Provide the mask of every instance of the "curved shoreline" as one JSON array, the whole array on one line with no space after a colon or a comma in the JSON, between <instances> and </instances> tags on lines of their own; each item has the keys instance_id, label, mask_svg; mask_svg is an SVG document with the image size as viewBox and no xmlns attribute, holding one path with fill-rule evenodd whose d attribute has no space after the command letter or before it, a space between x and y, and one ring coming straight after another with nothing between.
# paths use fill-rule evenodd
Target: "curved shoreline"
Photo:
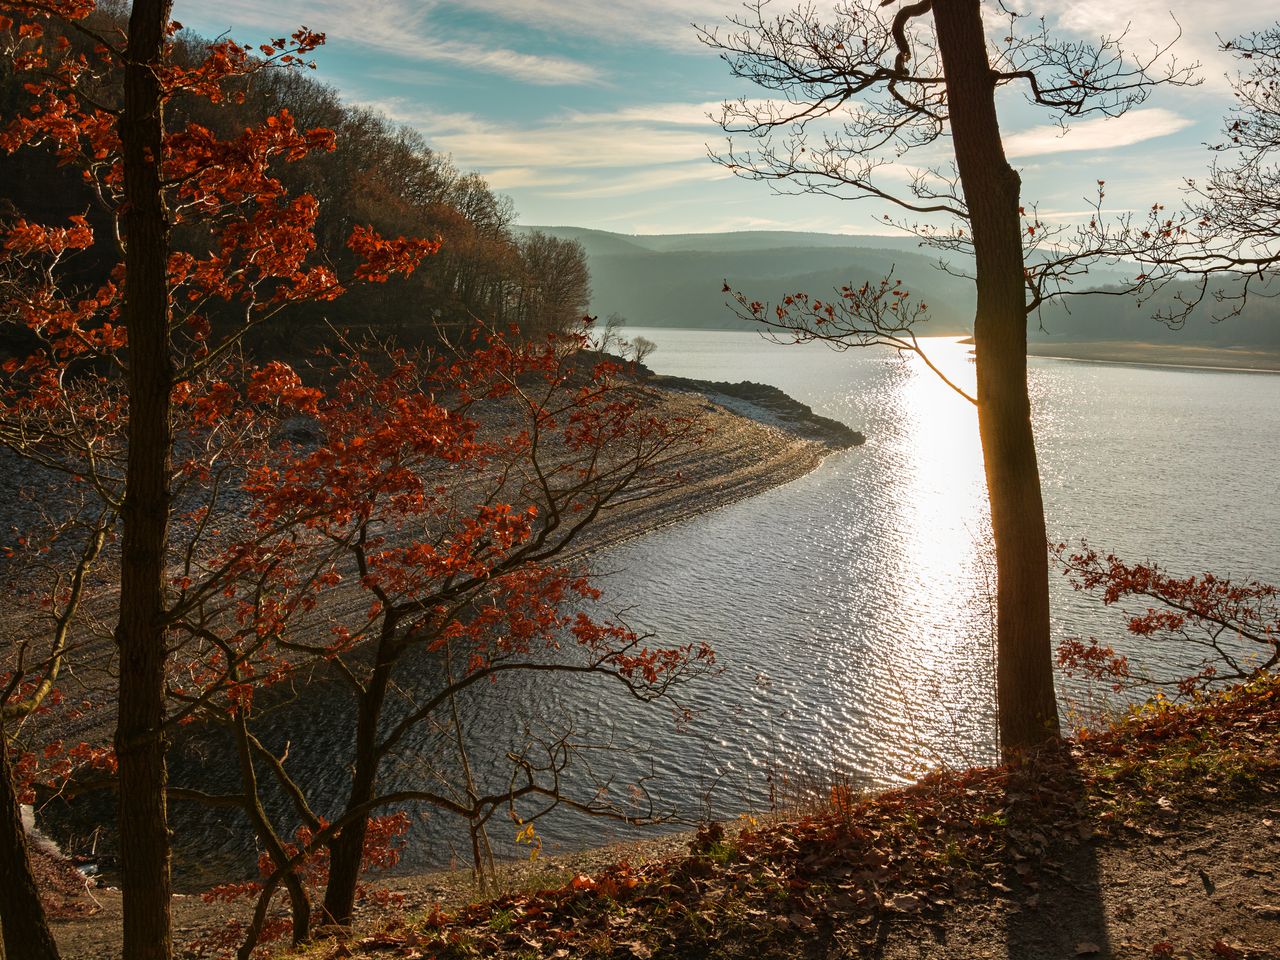
<instances>
[{"instance_id":1,"label":"curved shoreline","mask_svg":"<svg viewBox=\"0 0 1280 960\"><path fill-rule=\"evenodd\" d=\"M760 494L809 474L830 454L861 441L863 436L834 421L819 417L774 387L688 382L675 387L659 382L672 415L696 414L707 418L715 430L681 467L684 482L662 494L620 504L598 524L576 553L584 555L607 549L662 528ZM499 865L500 883L510 889L555 870L571 876L629 856L634 861L672 854L688 844L688 832L658 832L639 840L609 842L600 836L583 836L580 847L558 850L540 861L516 860ZM120 921L120 892L114 887L90 892L86 883L85 912L52 921L65 960L95 960L113 955ZM464 903L476 897L469 870L436 870L391 875L378 879L379 885L406 896L406 904ZM173 901L175 927L183 940L208 934L219 928L238 908L221 903L206 904L199 896L178 894ZM95 725L102 735L110 736L109 710Z\"/></svg>"},{"instance_id":2,"label":"curved shoreline","mask_svg":"<svg viewBox=\"0 0 1280 960\"><path fill-rule=\"evenodd\" d=\"M677 471L681 481L658 492L647 491L628 501L625 497L606 509L566 557L584 557L662 528L755 496L811 473L828 455L849 446L838 439L839 432L855 433L842 424L816 416L805 406L805 415L780 418L768 406L739 401L710 388L731 385L693 385L692 380L679 388L653 382L663 395L659 401L664 414L673 417L701 417L712 428L705 442L663 469ZM82 644L76 653L83 680L103 696L69 726L41 731L48 738L72 738L92 743L108 743L113 735L114 717L112 707L114 645L105 635ZM0 618L8 627L20 628L24 625L11 614ZM788 404L803 407L775 388L767 388ZM111 599L104 594L96 603L110 605ZM342 607L341 591L330 600Z\"/></svg>"},{"instance_id":3,"label":"curved shoreline","mask_svg":"<svg viewBox=\"0 0 1280 960\"><path fill-rule=\"evenodd\" d=\"M865 437L842 423L818 415L774 387L749 383L727 384L654 376L648 384L665 392L664 404L674 416L699 416L712 427L706 442L678 463L682 483L658 495L646 494L642 499L619 502L587 535L574 555L590 554L760 494L806 475L816 469L827 456L865 442Z\"/></svg>"}]
</instances>

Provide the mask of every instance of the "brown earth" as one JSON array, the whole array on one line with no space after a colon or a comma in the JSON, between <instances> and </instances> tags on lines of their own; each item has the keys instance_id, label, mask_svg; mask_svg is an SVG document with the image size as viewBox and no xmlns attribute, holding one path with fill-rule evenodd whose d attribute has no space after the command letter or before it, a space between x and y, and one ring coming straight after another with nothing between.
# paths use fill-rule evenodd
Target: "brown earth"
<instances>
[{"instance_id":1,"label":"brown earth","mask_svg":"<svg viewBox=\"0 0 1280 960\"><path fill-rule=\"evenodd\" d=\"M974 897L927 921L908 916L887 924L875 943L867 944L859 927L847 936L837 930L822 938L822 950L805 949L796 956L875 957L891 960L1072 960L1079 958L1127 960L1161 957L1160 946L1168 943L1171 957L1280 959L1280 801L1269 800L1227 809L1199 806L1185 810L1156 835L1138 833L1120 842L1060 842L1024 872L1013 871L1008 895ZM517 891L559 886L623 860L635 865L685 854L692 834L673 834L650 841L611 846L539 861L504 865L497 881L500 890ZM56 921L53 927L65 960L104 960L114 957L120 919L119 890L94 891L94 912ZM424 911L436 904L453 911L477 895L468 870L392 879L385 886L404 895L406 911ZM204 938L224 927L230 908L187 895L174 900L175 927L180 943Z\"/></svg>"},{"instance_id":2,"label":"brown earth","mask_svg":"<svg viewBox=\"0 0 1280 960\"><path fill-rule=\"evenodd\" d=\"M891 926L875 955L891 960L974 960L989 958L1016 960L1074 960L1078 958L1129 960L1159 956L1280 958L1280 803L1274 797L1240 807L1203 804L1170 813L1170 823L1115 843L1059 842L1023 875L1014 870L1008 896L970 901L933 922Z\"/></svg>"}]
</instances>

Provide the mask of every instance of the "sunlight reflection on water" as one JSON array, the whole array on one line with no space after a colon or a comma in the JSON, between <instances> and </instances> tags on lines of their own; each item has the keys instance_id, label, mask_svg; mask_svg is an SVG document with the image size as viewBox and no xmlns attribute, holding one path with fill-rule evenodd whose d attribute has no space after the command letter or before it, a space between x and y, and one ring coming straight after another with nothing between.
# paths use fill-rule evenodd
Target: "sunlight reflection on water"
<instances>
[{"instance_id":1,"label":"sunlight reflection on water","mask_svg":"<svg viewBox=\"0 0 1280 960\"><path fill-rule=\"evenodd\" d=\"M658 372L710 379L767 382L866 433L866 445L829 457L816 471L790 484L622 545L598 559L610 605L669 644L706 640L716 648L723 671L680 692L696 719L679 729L664 712L630 702L615 689L511 681L480 692L466 712L472 738L498 751L487 763L490 776L503 776L502 748L535 720L573 724L576 740L613 743L597 755L595 772L621 794L650 773L657 802L692 817L766 808L780 777L843 775L870 786L902 782L929 766L981 763L993 757L992 588L994 567L975 410L920 364L879 349L836 353L818 346L781 347L749 334L630 328L659 344L649 363ZM1159 559L1173 570L1280 581L1280 504L1273 488L1280 454L1280 376L1032 360L1030 379L1050 537L1070 541L1082 536L1131 560ZM1120 615L1053 581L1054 636L1122 636ZM560 813L538 825L548 850L575 848L644 831ZM336 803L344 786L331 752L349 736L350 718L319 707L304 722L332 728L332 738L311 737L320 754L296 762L313 765ZM460 833L458 825L438 817L414 835L404 866L445 865ZM973 387L968 348L952 340L927 340L931 358L959 383ZM424 763L411 755L385 784L421 785ZM228 836L221 848L243 854L245 839ZM512 851L504 827L494 826L499 850ZM1069 700L1081 697L1080 687L1064 684Z\"/></svg>"},{"instance_id":2,"label":"sunlight reflection on water","mask_svg":"<svg viewBox=\"0 0 1280 960\"><path fill-rule=\"evenodd\" d=\"M746 736L703 761L744 776L740 797L760 800L759 771L771 763L850 773L876 785L902 781L924 765L978 762L993 756L992 658L994 566L975 410L920 364L881 349L834 353L820 346L781 347L750 334L648 329L640 332L660 345L648 363L660 372L704 378L766 381L867 433L867 445L832 457L812 475L764 495L624 546L609 555L611 595L638 603L647 623L669 639L707 639L720 650L726 673L699 699L708 720L735 712L733 723ZM1071 541L1083 537L1134 560L1158 558L1176 570L1276 579L1280 509L1271 486L1280 447L1280 376L1032 360L1030 378L1051 538ZM1054 636L1096 635L1123 641L1120 615L1054 581ZM929 356L958 384L973 389L970 348L951 339L930 339ZM767 673L769 688L752 693L749 678ZM1069 697L1083 696L1080 686L1063 683Z\"/></svg>"},{"instance_id":3,"label":"sunlight reflection on water","mask_svg":"<svg viewBox=\"0 0 1280 960\"><path fill-rule=\"evenodd\" d=\"M624 546L609 555L608 566L624 571L607 583L611 595L636 602L647 623L666 637L706 637L719 649L726 671L700 699L703 719L723 716L741 704L733 723L753 746L732 745L702 761L739 774L738 796L760 802L761 770L771 764L849 775L874 783L900 782L939 761L989 759L992 741L990 616L986 586L991 561L984 485L974 409L922 365L882 351L838 354L823 350L757 355L782 348L730 334L733 370L719 369L725 354L707 356L707 334L650 330L645 335L684 346L653 364L662 372L719 378L767 380L869 433L867 446L833 456L815 474L753 500ZM973 371L966 347L950 340L932 344L929 355L952 379L972 390ZM680 577L681 559L693 556L700 576ZM768 687L752 695L748 685L759 673L768 676ZM814 395L818 385L836 388L820 402Z\"/></svg>"}]
</instances>

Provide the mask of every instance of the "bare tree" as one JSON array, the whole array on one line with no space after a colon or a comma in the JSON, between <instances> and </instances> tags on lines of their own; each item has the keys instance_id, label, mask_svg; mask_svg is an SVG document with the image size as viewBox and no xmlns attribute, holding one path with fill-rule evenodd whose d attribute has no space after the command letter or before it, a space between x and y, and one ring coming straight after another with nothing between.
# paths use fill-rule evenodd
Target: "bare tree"
<instances>
[{"instance_id":1,"label":"bare tree","mask_svg":"<svg viewBox=\"0 0 1280 960\"><path fill-rule=\"evenodd\" d=\"M628 342L622 334L622 330L626 323L626 318L617 312L609 313L603 326L589 333L587 344L588 348L603 354L614 352L620 353L627 348Z\"/></svg>"},{"instance_id":2,"label":"bare tree","mask_svg":"<svg viewBox=\"0 0 1280 960\"><path fill-rule=\"evenodd\" d=\"M653 341L642 336L636 336L630 340L630 358L637 363L643 363L657 348L657 344Z\"/></svg>"},{"instance_id":3,"label":"bare tree","mask_svg":"<svg viewBox=\"0 0 1280 960\"><path fill-rule=\"evenodd\" d=\"M1191 82L1160 46L1138 59L1127 54L1121 38L1103 38L1095 45L1053 38L1042 21L1028 23L1005 9L1009 21L990 42L980 0L926 0L898 5L892 0L847 0L825 21L811 5L774 15L766 2L749 2L727 29L703 29L702 41L719 52L733 73L778 96L763 101L728 101L718 119L726 132L747 137L747 147L732 139L717 160L741 176L770 183L774 188L890 203L913 220L905 225L928 244L971 255L978 299L974 331L977 372L977 405L997 559L997 675L1000 739L1005 751L1027 748L1059 734L1050 638L1045 524L1026 378L1027 316L1061 288L1100 247L1073 250L1065 261L1049 255L1050 266L1028 261L1023 246L1037 242L1035 217L1025 224L1020 178L1005 156L996 109L996 91L1016 83L1029 101L1049 111L1062 123L1091 114L1115 116L1144 100L1157 84ZM740 297L747 314L798 336L862 344L886 342L919 352L910 324L922 318L905 305L904 290L891 276L881 286L847 286L830 301L782 302L775 307ZM920 165L905 167L913 153Z\"/></svg>"},{"instance_id":4,"label":"bare tree","mask_svg":"<svg viewBox=\"0 0 1280 960\"><path fill-rule=\"evenodd\" d=\"M1280 24L1221 43L1222 49L1233 54L1248 67L1231 80L1235 104L1224 120L1222 140L1211 147L1215 155L1206 178L1187 180L1187 206L1176 217L1166 218L1156 208L1142 233L1128 238L1134 249L1131 255L1144 265L1144 297L1180 280L1169 303L1159 310L1160 317L1176 327L1207 299L1214 304L1218 320L1241 313L1251 294L1277 295L1270 283L1280 265L1280 29Z\"/></svg>"}]
</instances>

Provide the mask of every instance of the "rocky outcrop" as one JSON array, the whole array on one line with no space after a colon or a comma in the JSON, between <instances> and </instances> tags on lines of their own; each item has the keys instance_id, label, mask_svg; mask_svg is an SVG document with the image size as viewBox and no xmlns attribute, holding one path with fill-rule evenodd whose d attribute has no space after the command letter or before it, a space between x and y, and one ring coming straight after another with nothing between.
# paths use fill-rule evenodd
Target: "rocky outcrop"
<instances>
[{"instance_id":1,"label":"rocky outcrop","mask_svg":"<svg viewBox=\"0 0 1280 960\"><path fill-rule=\"evenodd\" d=\"M700 380L680 377L653 375L649 381L652 385L666 389L701 393L713 402L743 416L775 426L797 435L823 444L832 449L845 449L865 443L865 436L842 422L816 414L811 407L796 400L775 386L747 381L736 383Z\"/></svg>"}]
</instances>

